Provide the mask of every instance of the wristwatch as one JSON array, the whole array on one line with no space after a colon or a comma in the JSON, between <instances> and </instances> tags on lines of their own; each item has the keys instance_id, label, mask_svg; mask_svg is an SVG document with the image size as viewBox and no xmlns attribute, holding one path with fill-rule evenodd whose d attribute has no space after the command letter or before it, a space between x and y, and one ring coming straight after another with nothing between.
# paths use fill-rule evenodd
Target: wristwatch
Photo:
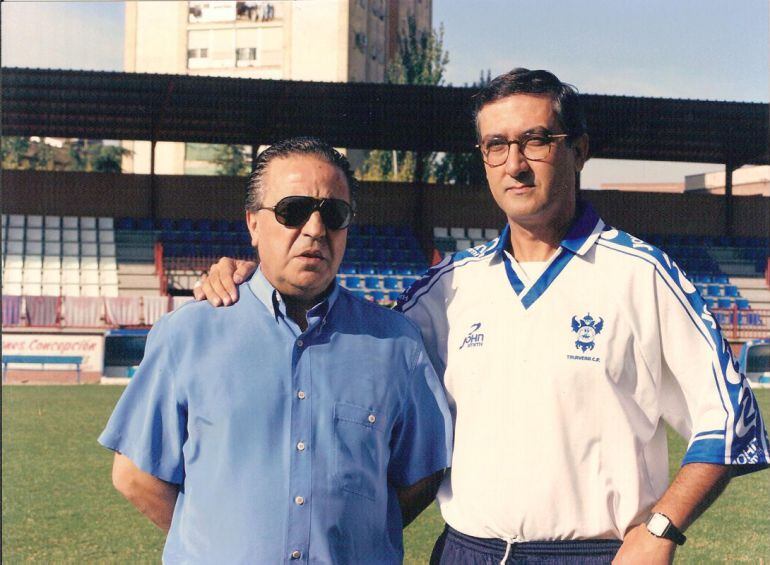
<instances>
[{"instance_id":1,"label":"wristwatch","mask_svg":"<svg viewBox=\"0 0 770 565\"><path fill-rule=\"evenodd\" d=\"M685 543L686 537L671 521L665 514L655 512L651 515L646 522L646 526L649 532L653 535L660 538L668 539L681 546Z\"/></svg>"}]
</instances>

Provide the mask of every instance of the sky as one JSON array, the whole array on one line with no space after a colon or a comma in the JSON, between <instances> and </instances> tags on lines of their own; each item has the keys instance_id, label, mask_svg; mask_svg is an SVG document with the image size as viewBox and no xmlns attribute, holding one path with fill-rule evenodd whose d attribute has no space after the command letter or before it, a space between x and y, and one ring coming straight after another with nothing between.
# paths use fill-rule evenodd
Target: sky
<instances>
[{"instance_id":1,"label":"sky","mask_svg":"<svg viewBox=\"0 0 770 565\"><path fill-rule=\"evenodd\" d=\"M491 70L493 76L519 66L547 69L585 93L759 102L767 103L770 98L770 2L766 0L637 0L433 0L433 27L444 27L444 48L450 53L445 82L459 86L476 82L481 71ZM88 2L5 0L2 4L1 66L122 71L123 27L123 2ZM605 182L683 182L683 175L723 169L719 164L679 164L592 159L587 163L582 180L583 187L596 187Z\"/></svg>"}]
</instances>

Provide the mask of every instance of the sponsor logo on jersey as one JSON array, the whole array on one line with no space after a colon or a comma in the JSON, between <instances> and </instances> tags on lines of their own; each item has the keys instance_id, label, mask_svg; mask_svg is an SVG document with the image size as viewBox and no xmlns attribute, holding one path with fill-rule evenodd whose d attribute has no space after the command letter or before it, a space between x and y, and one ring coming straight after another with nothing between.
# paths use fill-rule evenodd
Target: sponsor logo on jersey
<instances>
[{"instance_id":1,"label":"sponsor logo on jersey","mask_svg":"<svg viewBox=\"0 0 770 565\"><path fill-rule=\"evenodd\" d=\"M459 349L475 347L479 347L483 346L484 340L484 334L479 331L482 324L479 322L472 324L471 328L469 332L465 337Z\"/></svg>"},{"instance_id":2,"label":"sponsor logo on jersey","mask_svg":"<svg viewBox=\"0 0 770 565\"><path fill-rule=\"evenodd\" d=\"M575 347L585 352L594 348L596 336L603 330L603 320L601 317L597 322L589 313L579 320L574 315L572 319L572 331L577 334L577 339L575 342Z\"/></svg>"}]
</instances>

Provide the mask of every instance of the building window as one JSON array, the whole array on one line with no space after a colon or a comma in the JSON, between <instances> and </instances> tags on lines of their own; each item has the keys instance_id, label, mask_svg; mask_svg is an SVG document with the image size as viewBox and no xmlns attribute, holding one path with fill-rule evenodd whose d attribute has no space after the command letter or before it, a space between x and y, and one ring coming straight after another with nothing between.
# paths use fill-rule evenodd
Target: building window
<instances>
[{"instance_id":1,"label":"building window","mask_svg":"<svg viewBox=\"0 0 770 565\"><path fill-rule=\"evenodd\" d=\"M366 33L356 32L355 35L355 46L361 51L365 53L366 49L368 43Z\"/></svg>"},{"instance_id":2,"label":"building window","mask_svg":"<svg viewBox=\"0 0 770 565\"><path fill-rule=\"evenodd\" d=\"M245 47L236 49L236 64L238 67L251 66L255 66L257 57L257 47Z\"/></svg>"}]
</instances>

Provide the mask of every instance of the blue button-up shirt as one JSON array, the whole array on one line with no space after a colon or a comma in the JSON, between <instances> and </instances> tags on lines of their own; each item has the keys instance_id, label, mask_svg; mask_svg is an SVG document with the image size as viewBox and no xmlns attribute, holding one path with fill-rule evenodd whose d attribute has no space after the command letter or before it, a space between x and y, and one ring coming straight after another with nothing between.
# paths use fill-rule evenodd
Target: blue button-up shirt
<instances>
[{"instance_id":1,"label":"blue button-up shirt","mask_svg":"<svg viewBox=\"0 0 770 565\"><path fill-rule=\"evenodd\" d=\"M259 271L240 290L241 299L232 307L215 309L204 303L188 304L159 321L150 333L141 366L124 393L99 440L106 447L124 454L143 471L181 487L163 555L166 562L226 563L251 562L395 563L402 561L402 524L396 490L449 466L452 424L441 384L427 359L418 330L402 315L363 300L336 286L327 298L307 313L308 326L304 333L289 317L279 294Z\"/></svg>"}]
</instances>

